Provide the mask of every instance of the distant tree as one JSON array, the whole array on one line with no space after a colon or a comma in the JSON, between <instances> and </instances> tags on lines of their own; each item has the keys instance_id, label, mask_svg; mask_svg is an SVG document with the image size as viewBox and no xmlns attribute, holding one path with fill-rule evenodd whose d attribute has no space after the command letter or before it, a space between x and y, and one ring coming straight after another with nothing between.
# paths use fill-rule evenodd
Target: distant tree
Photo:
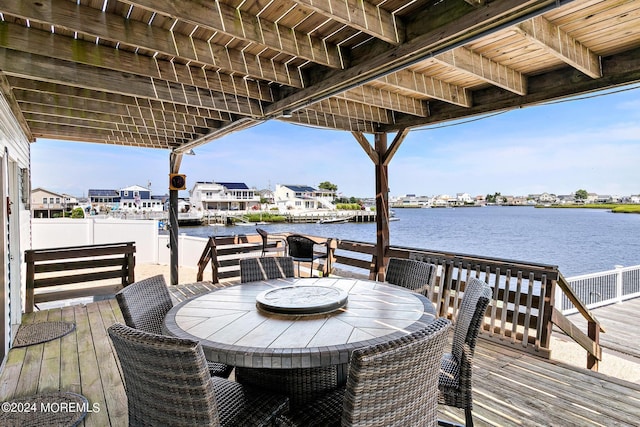
<instances>
[{"instance_id":1,"label":"distant tree","mask_svg":"<svg viewBox=\"0 0 640 427\"><path fill-rule=\"evenodd\" d=\"M486 198L486 202L489 203L499 203L503 202L503 197L502 197L500 192L495 192L493 195L489 194L487 194Z\"/></svg>"},{"instance_id":2,"label":"distant tree","mask_svg":"<svg viewBox=\"0 0 640 427\"><path fill-rule=\"evenodd\" d=\"M73 209L71 213L71 218L81 218L79 219L85 218L84 212L82 208L81 207L77 207Z\"/></svg>"},{"instance_id":3,"label":"distant tree","mask_svg":"<svg viewBox=\"0 0 640 427\"><path fill-rule=\"evenodd\" d=\"M328 181L323 181L325 182L321 182L318 186L321 190L322 189L330 191L337 192L338 188L338 186Z\"/></svg>"},{"instance_id":4,"label":"distant tree","mask_svg":"<svg viewBox=\"0 0 640 427\"><path fill-rule=\"evenodd\" d=\"M580 189L575 192L575 198L581 200L586 200L588 197L588 193L587 191L583 189Z\"/></svg>"}]
</instances>

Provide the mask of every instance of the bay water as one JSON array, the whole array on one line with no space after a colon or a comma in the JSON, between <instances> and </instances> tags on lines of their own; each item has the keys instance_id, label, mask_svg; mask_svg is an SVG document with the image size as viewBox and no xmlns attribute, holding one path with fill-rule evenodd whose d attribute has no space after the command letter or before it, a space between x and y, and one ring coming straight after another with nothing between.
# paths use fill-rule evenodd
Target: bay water
<instances>
[{"instance_id":1,"label":"bay water","mask_svg":"<svg viewBox=\"0 0 640 427\"><path fill-rule=\"evenodd\" d=\"M390 240L393 245L556 265L566 277L613 269L615 265L629 266L640 265L640 214L614 214L607 210L593 209L565 209L522 207L489 206L468 208L394 209L395 215L399 220L390 223ZM376 223L311 224L281 224L258 225L271 233L290 232L376 243ZM180 233L201 237L255 233L255 226L208 226L180 227Z\"/></svg>"}]
</instances>

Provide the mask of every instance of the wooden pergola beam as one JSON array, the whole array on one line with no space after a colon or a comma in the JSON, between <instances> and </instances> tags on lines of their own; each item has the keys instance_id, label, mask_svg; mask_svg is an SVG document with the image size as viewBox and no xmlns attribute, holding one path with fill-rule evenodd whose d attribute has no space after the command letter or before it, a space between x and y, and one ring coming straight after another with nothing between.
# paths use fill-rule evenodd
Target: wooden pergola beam
<instances>
[{"instance_id":1,"label":"wooden pergola beam","mask_svg":"<svg viewBox=\"0 0 640 427\"><path fill-rule=\"evenodd\" d=\"M351 101L343 98L333 97L311 105L307 109L349 118L364 120L375 122L388 124L394 122L388 110L364 103Z\"/></svg>"},{"instance_id":2,"label":"wooden pergola beam","mask_svg":"<svg viewBox=\"0 0 640 427\"><path fill-rule=\"evenodd\" d=\"M342 68L343 66L338 47L305 33L250 14L243 11L239 8L235 8L218 1L207 2L184 0L177 2L170 0L127 0L128 3L187 22L195 25L276 50L282 53L334 68Z\"/></svg>"},{"instance_id":3,"label":"wooden pergola beam","mask_svg":"<svg viewBox=\"0 0 640 427\"><path fill-rule=\"evenodd\" d=\"M288 122L303 124L316 127L330 128L352 132L361 132L372 133L376 131L378 123L366 120L344 117L307 108L294 113L291 118L281 118L277 120Z\"/></svg>"},{"instance_id":4,"label":"wooden pergola beam","mask_svg":"<svg viewBox=\"0 0 640 427\"><path fill-rule=\"evenodd\" d=\"M32 142L35 140L27 122L24 117L14 93L6 75L0 70L0 93L7 101L11 110L19 124L23 132L28 141Z\"/></svg>"},{"instance_id":5,"label":"wooden pergola beam","mask_svg":"<svg viewBox=\"0 0 640 427\"><path fill-rule=\"evenodd\" d=\"M336 95L334 98L341 98L381 108L400 112L420 117L427 117L429 114L428 106L426 102L420 99L403 95L368 85L363 85Z\"/></svg>"},{"instance_id":6,"label":"wooden pergola beam","mask_svg":"<svg viewBox=\"0 0 640 427\"><path fill-rule=\"evenodd\" d=\"M120 132L116 132L112 130L102 130L96 129L89 132L85 129L80 128L68 125L46 123L33 123L30 127L32 134L34 138L49 138L69 140L83 142L91 142L102 143L125 146L135 146L147 148L170 149L178 146L179 144L188 142L188 140L182 141L167 137L153 137L150 135L145 135Z\"/></svg>"},{"instance_id":7,"label":"wooden pergola beam","mask_svg":"<svg viewBox=\"0 0 640 427\"><path fill-rule=\"evenodd\" d=\"M402 70L382 77L378 80L397 88L411 91L418 96L427 97L440 100L465 107L470 107L472 103L471 94L466 88L455 85L425 74L416 72L409 70Z\"/></svg>"},{"instance_id":8,"label":"wooden pergola beam","mask_svg":"<svg viewBox=\"0 0 640 427\"><path fill-rule=\"evenodd\" d=\"M71 40L67 37L54 33L39 30L5 22L0 22L0 31L3 35L0 39L0 47L97 67L150 77L176 83L188 83L194 86L247 97L268 102L273 102L273 95L270 86L262 82L224 73L201 66L187 65L133 53L125 50L119 50L115 56L113 48L82 40Z\"/></svg>"},{"instance_id":9,"label":"wooden pergola beam","mask_svg":"<svg viewBox=\"0 0 640 427\"><path fill-rule=\"evenodd\" d=\"M568 64L593 78L598 78L602 77L600 57L590 50L590 49L558 27L550 22L542 16L539 16L530 20L523 22L516 27L519 32L529 39L534 41L548 52Z\"/></svg>"},{"instance_id":10,"label":"wooden pergola beam","mask_svg":"<svg viewBox=\"0 0 640 427\"><path fill-rule=\"evenodd\" d=\"M97 68L80 64L76 64L26 53L0 48L0 68L8 75L43 81L76 86L94 90L134 95L140 97L175 103L215 109L227 112L260 117L262 113L262 105L257 101L247 98L239 97L201 88L133 75Z\"/></svg>"},{"instance_id":11,"label":"wooden pergola beam","mask_svg":"<svg viewBox=\"0 0 640 427\"><path fill-rule=\"evenodd\" d=\"M292 0L295 2L323 15L391 44L397 45L404 41L404 26L401 20L385 10L365 0Z\"/></svg>"},{"instance_id":12,"label":"wooden pergola beam","mask_svg":"<svg viewBox=\"0 0 640 427\"><path fill-rule=\"evenodd\" d=\"M297 68L242 51L222 46L136 21L126 19L118 15L111 14L64 0L50 0L45 8L40 2L24 2L20 0L3 0L2 7L3 11L22 18L50 26L57 26L91 36L131 46L138 46L149 51L161 53L170 57L181 57L186 62L191 61L197 64L206 65L222 69L229 73L238 73L295 87L302 87L301 77Z\"/></svg>"},{"instance_id":13,"label":"wooden pergola beam","mask_svg":"<svg viewBox=\"0 0 640 427\"><path fill-rule=\"evenodd\" d=\"M527 85L526 78L519 72L511 68L491 60L465 47L461 47L435 56L434 60L441 63L463 71L473 75L491 84L520 95L525 95L527 91Z\"/></svg>"},{"instance_id":14,"label":"wooden pergola beam","mask_svg":"<svg viewBox=\"0 0 640 427\"><path fill-rule=\"evenodd\" d=\"M599 79L593 79L572 67L567 67L549 72L545 74L528 77L528 94L524 97L493 87L478 90L474 92L474 106L464 109L442 102L435 102L430 105L430 114L428 118L417 119L412 116L397 117L395 124L381 127L381 131L393 132L404 127L413 127L439 123L490 113L529 106L577 95L594 92L600 90L640 82L640 47L617 54L601 57L603 76Z\"/></svg>"},{"instance_id":15,"label":"wooden pergola beam","mask_svg":"<svg viewBox=\"0 0 640 427\"><path fill-rule=\"evenodd\" d=\"M397 151L404 140L409 133L410 129L404 128L399 131L394 138L391 144L385 153L383 157L382 162L384 165L388 165Z\"/></svg>"},{"instance_id":16,"label":"wooden pergola beam","mask_svg":"<svg viewBox=\"0 0 640 427\"><path fill-rule=\"evenodd\" d=\"M17 99L22 102L35 103L46 105L51 104L51 98L55 96L55 106L74 110L104 112L136 116L141 116L147 109L165 115L178 116L177 121L197 125L199 120L229 121L232 119L231 114L208 108L166 102L144 98L138 98L131 96L75 87L66 85L26 79L9 75L8 79L12 86Z\"/></svg>"},{"instance_id":17,"label":"wooden pergola beam","mask_svg":"<svg viewBox=\"0 0 640 427\"><path fill-rule=\"evenodd\" d=\"M401 45L385 50L379 54L367 56L364 60L351 59L354 65L344 70L335 70L317 75L318 81L313 84L295 92L287 94L264 109L267 117L278 116L285 110L296 110L318 101L341 93L405 68L411 64L427 59L436 53L444 53L453 46L499 26L519 22L519 16L529 16L540 12L550 5L543 2L524 2L517 0L498 0L491 3L491 8L485 7L469 10L467 6L455 16L446 15L446 19L431 22L426 18L419 21L420 33ZM503 79L497 79L504 84L509 83L521 93L526 93L526 85L522 74L511 77L507 76ZM412 31L418 30L418 24L412 24ZM506 72L505 66L502 71Z\"/></svg>"},{"instance_id":18,"label":"wooden pergola beam","mask_svg":"<svg viewBox=\"0 0 640 427\"><path fill-rule=\"evenodd\" d=\"M371 145L365 136L362 132L352 132L352 134L358 143L373 162L375 164L380 163L380 157L378 153Z\"/></svg>"}]
</instances>

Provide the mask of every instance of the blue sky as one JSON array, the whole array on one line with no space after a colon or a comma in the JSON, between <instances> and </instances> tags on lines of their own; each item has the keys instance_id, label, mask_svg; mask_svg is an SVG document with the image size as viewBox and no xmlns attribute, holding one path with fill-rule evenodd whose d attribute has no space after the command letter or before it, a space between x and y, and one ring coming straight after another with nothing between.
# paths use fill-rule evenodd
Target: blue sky
<instances>
[{"instance_id":1,"label":"blue sky","mask_svg":"<svg viewBox=\"0 0 640 427\"><path fill-rule=\"evenodd\" d=\"M579 189L602 194L640 194L640 84L614 94L592 94L590 98L524 108L478 119L474 118L411 131L389 165L389 184L392 197L407 194L428 195L466 193L475 195L500 192L504 195L522 195L545 192L567 194ZM197 181L244 182L250 187L274 189L276 184L302 184L316 186L323 181L331 181L345 196L372 197L375 191L373 163L349 132L321 130L271 121L195 148L196 156L183 156L180 173L186 173L188 189ZM169 150L133 148L101 144L59 141L42 139L31 145L32 186L77 196L85 196L89 188L116 189L138 184L145 187L149 181L154 195L168 192Z\"/></svg>"}]
</instances>

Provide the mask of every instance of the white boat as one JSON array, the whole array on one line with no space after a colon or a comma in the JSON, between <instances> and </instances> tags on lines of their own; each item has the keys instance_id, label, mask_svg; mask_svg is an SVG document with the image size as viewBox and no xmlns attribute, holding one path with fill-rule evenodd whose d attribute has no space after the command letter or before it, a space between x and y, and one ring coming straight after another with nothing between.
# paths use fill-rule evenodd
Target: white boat
<instances>
[{"instance_id":1,"label":"white boat","mask_svg":"<svg viewBox=\"0 0 640 427\"><path fill-rule=\"evenodd\" d=\"M319 224L334 224L345 223L349 222L352 218L353 217L331 217L333 218L328 218L322 219L317 222Z\"/></svg>"}]
</instances>

